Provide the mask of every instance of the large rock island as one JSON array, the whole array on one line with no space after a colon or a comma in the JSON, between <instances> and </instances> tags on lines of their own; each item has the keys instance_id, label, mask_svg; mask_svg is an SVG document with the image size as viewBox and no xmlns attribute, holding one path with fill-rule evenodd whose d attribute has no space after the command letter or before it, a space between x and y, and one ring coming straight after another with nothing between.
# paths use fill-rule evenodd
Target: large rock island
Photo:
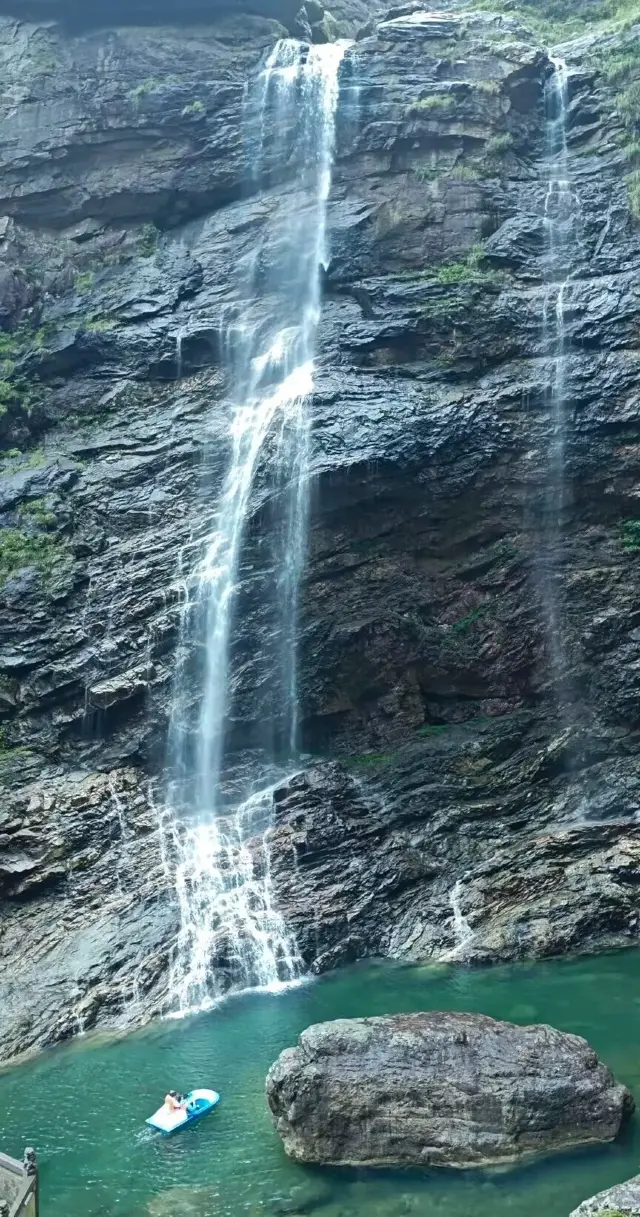
<instances>
[{"instance_id":1,"label":"large rock island","mask_svg":"<svg viewBox=\"0 0 640 1217\"><path fill-rule=\"evenodd\" d=\"M521 1027L477 1014L431 1012L358 1019L342 1019L312 1026L303 1032L296 1047L283 1051L266 1078L267 1101L288 1156L298 1161L339 1165L402 1165L474 1167L590 1142L613 1140L635 1104L629 1091L615 1079L584 1039L543 1025Z\"/></svg>"}]
</instances>

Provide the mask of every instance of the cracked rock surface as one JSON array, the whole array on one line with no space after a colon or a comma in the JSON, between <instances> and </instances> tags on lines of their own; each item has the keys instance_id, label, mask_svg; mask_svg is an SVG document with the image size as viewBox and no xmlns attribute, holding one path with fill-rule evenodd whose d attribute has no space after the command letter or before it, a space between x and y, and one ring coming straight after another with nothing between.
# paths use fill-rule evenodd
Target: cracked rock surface
<instances>
[{"instance_id":1,"label":"cracked rock surface","mask_svg":"<svg viewBox=\"0 0 640 1217\"><path fill-rule=\"evenodd\" d=\"M306 1028L295 1047L284 1050L267 1075L266 1098L287 1155L296 1161L337 1165L399 1165L476 1167L596 1141L611 1141L634 1106L628 1089L618 1084L584 1039L542 1025L521 1027L477 1014L432 1012L359 1019L339 1019Z\"/></svg>"}]
</instances>

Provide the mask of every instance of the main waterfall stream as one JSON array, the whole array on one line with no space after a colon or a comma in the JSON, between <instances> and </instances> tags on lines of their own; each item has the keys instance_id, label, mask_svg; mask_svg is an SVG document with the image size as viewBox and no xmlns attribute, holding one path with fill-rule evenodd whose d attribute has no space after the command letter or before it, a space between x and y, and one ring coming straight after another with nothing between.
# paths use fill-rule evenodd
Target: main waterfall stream
<instances>
[{"instance_id":1,"label":"main waterfall stream","mask_svg":"<svg viewBox=\"0 0 640 1217\"><path fill-rule=\"evenodd\" d=\"M168 817L178 861L175 878L182 924L170 986L172 1003L182 1012L207 1006L228 988L269 987L294 979L299 970L295 949L270 899L268 833L274 775L293 767L298 743L298 707L296 673L298 590L306 543L306 509L309 435L308 400L312 390L315 347L321 305L320 276L326 260L326 213L331 180L339 70L345 44L314 46L286 40L277 43L260 75L248 86L244 114L249 176L258 189L274 164L295 175L291 191L275 205L246 275L240 277L237 305L225 322L222 343L232 398L231 455L219 501L217 516L201 562L187 583L170 731ZM273 638L254 660L261 696L267 688L272 731L259 769L253 766L240 798L236 782L231 800L221 795L227 757L225 725L232 699L235 614L243 543L256 476L265 460L268 464L272 500ZM196 724L190 717L193 651L204 656Z\"/></svg>"},{"instance_id":2,"label":"main waterfall stream","mask_svg":"<svg viewBox=\"0 0 640 1217\"><path fill-rule=\"evenodd\" d=\"M567 726L574 725L576 716L567 655L564 604L559 557L563 541L562 531L566 492L565 470L567 417L566 390L567 357L565 311L568 283L575 266L578 250L577 222L579 217L579 203L570 179L567 137L568 81L567 64L561 56L549 55L554 67L545 87L548 180L544 204L544 219L546 234L546 287L543 300L542 341L544 354L551 359L551 376L547 393L550 438L547 459L547 479L542 515L543 537L541 547L540 580L551 671L561 718Z\"/></svg>"}]
</instances>

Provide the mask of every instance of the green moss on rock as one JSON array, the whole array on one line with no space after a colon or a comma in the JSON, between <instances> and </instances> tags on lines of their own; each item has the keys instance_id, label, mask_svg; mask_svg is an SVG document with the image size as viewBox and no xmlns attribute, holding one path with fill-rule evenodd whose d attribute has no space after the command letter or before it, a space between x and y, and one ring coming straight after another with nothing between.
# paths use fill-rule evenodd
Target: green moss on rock
<instances>
[{"instance_id":1,"label":"green moss on rock","mask_svg":"<svg viewBox=\"0 0 640 1217\"><path fill-rule=\"evenodd\" d=\"M46 533L32 532L16 528L6 528L0 531L0 586L21 569L32 567L37 569L45 579L49 579L69 565L69 554L63 542L58 538Z\"/></svg>"},{"instance_id":2,"label":"green moss on rock","mask_svg":"<svg viewBox=\"0 0 640 1217\"><path fill-rule=\"evenodd\" d=\"M621 540L622 548L627 552L640 552L640 520L633 519L629 519L622 522L621 531Z\"/></svg>"}]
</instances>

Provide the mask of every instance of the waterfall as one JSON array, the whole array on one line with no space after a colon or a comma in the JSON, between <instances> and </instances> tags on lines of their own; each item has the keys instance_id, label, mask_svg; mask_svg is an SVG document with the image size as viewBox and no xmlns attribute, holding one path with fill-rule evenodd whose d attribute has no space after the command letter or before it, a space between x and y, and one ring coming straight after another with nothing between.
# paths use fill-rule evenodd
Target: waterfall
<instances>
[{"instance_id":1,"label":"waterfall","mask_svg":"<svg viewBox=\"0 0 640 1217\"><path fill-rule=\"evenodd\" d=\"M245 93L245 133L251 175L257 188L275 163L295 172L291 188L265 196L272 210L221 339L232 394L231 451L213 528L200 563L186 581L169 738L169 823L178 860L175 878L182 922L170 985L173 1001L181 1011L209 1004L231 987L274 985L293 979L299 970L295 947L270 900L269 841L275 760L286 756L292 769L298 738L297 651L298 588L306 550L309 437L308 401L312 390L316 336L321 307L321 268L327 263L326 228L334 146L339 71L344 44L314 46L283 39ZM220 795L226 760L225 725L233 691L230 659L237 633L237 594L247 522L252 513L252 493L267 462L272 506L269 523L274 572L273 636L256 659L261 694L268 690L274 727L270 756L262 773L252 772L243 797L230 802ZM196 724L189 717L193 679L201 682ZM204 660L194 676L193 653L199 648Z\"/></svg>"},{"instance_id":2,"label":"waterfall","mask_svg":"<svg viewBox=\"0 0 640 1217\"><path fill-rule=\"evenodd\" d=\"M175 380L182 380L183 370L183 343L185 335L185 330L181 326L176 335L175 373Z\"/></svg>"},{"instance_id":3,"label":"waterfall","mask_svg":"<svg viewBox=\"0 0 640 1217\"><path fill-rule=\"evenodd\" d=\"M561 57L550 55L553 69L545 88L546 129L548 180L544 206L544 219L546 234L546 287L543 304L542 341L544 354L551 360L551 378L547 393L550 435L542 522L543 538L541 549L541 590L552 673L562 715L566 719L571 716L567 657L565 643L563 600L558 565L559 552L562 542L563 513L566 501L565 462L567 420L566 399L566 329L565 314L569 282L576 250L576 226L580 208L569 177L567 138L568 75L566 62Z\"/></svg>"},{"instance_id":4,"label":"waterfall","mask_svg":"<svg viewBox=\"0 0 640 1217\"><path fill-rule=\"evenodd\" d=\"M463 892L463 883L459 878L449 893L449 900L452 911L454 947L441 956L442 962L446 962L458 960L466 948L475 937L475 933L470 926L462 911L461 903Z\"/></svg>"}]
</instances>

